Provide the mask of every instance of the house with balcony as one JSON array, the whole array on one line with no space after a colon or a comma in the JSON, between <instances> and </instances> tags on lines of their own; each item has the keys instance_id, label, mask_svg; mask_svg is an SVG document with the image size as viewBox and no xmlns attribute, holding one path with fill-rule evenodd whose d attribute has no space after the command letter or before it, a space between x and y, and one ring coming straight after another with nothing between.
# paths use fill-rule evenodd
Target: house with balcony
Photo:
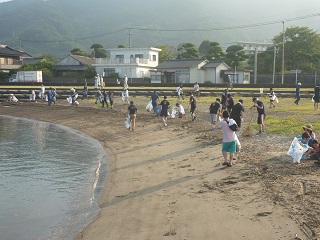
<instances>
[{"instance_id":1,"label":"house with balcony","mask_svg":"<svg viewBox=\"0 0 320 240\"><path fill-rule=\"evenodd\" d=\"M33 57L25 52L16 50L15 50L11 48L6 45L1 45L0 43L0 72L9 72L10 70L19 69L23 64L23 60L26 59L32 58Z\"/></svg>"},{"instance_id":2,"label":"house with balcony","mask_svg":"<svg viewBox=\"0 0 320 240\"><path fill-rule=\"evenodd\" d=\"M108 55L109 57L106 59L101 58L97 58L95 64L91 65L96 69L97 74L104 76L108 76L118 72L119 77L123 78L127 76L130 82L138 81L145 78L150 78L150 70L153 70L158 65L159 59L159 53L162 49L152 48L125 48L107 49Z\"/></svg>"},{"instance_id":3,"label":"house with balcony","mask_svg":"<svg viewBox=\"0 0 320 240\"><path fill-rule=\"evenodd\" d=\"M151 70L151 83L193 83L197 82L201 84L209 82L215 84L220 84L224 83L225 76L224 72L231 68L225 63L221 61L216 61L210 62L205 59L180 59L178 60L169 60L159 64L155 70Z\"/></svg>"}]
</instances>

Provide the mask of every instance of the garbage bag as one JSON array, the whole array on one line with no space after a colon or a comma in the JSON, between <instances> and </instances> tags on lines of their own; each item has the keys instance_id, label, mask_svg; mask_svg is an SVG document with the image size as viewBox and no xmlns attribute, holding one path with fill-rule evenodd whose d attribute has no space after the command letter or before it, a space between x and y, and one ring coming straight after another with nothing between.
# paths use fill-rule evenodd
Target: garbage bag
<instances>
[{"instance_id":1,"label":"garbage bag","mask_svg":"<svg viewBox=\"0 0 320 240\"><path fill-rule=\"evenodd\" d=\"M297 138L295 137L292 142L287 153L287 154L293 158L293 163L300 163L300 159L301 160L303 155L308 149L309 148L305 145L301 145Z\"/></svg>"},{"instance_id":2,"label":"garbage bag","mask_svg":"<svg viewBox=\"0 0 320 240\"><path fill-rule=\"evenodd\" d=\"M146 109L149 113L153 108L152 101L149 101L146 107Z\"/></svg>"},{"instance_id":3,"label":"garbage bag","mask_svg":"<svg viewBox=\"0 0 320 240\"><path fill-rule=\"evenodd\" d=\"M130 126L130 117L128 114L125 121L126 128L129 128Z\"/></svg>"}]
</instances>

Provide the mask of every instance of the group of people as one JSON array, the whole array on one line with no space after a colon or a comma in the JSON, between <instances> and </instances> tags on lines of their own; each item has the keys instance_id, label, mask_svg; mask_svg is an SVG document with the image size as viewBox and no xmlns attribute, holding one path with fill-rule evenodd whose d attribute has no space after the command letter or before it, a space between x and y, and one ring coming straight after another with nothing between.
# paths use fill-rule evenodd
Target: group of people
<instances>
[{"instance_id":1,"label":"group of people","mask_svg":"<svg viewBox=\"0 0 320 240\"><path fill-rule=\"evenodd\" d=\"M320 94L320 83L319 83L315 86L314 91L314 97L313 95L312 100L314 103L314 110L319 110ZM301 98L300 92L301 88L301 84L302 83L298 82L295 91L295 99L294 104L299 105L299 102Z\"/></svg>"},{"instance_id":2,"label":"group of people","mask_svg":"<svg viewBox=\"0 0 320 240\"><path fill-rule=\"evenodd\" d=\"M302 159L309 159L318 161L315 163L320 163L320 142L317 140L316 135L313 131L312 129L312 125L311 124L307 124L307 125L302 127L302 128L304 131L301 136L298 137L298 141L299 140L301 145L307 148L307 151L303 154Z\"/></svg>"},{"instance_id":3,"label":"group of people","mask_svg":"<svg viewBox=\"0 0 320 240\"><path fill-rule=\"evenodd\" d=\"M110 89L108 92L104 89L101 92L101 90L99 87L96 91L95 100L95 104L99 103L98 102L102 104L102 108L106 107L105 106L105 104L108 109L109 107L109 102L110 104L110 108L113 109L114 98L113 93Z\"/></svg>"}]
</instances>

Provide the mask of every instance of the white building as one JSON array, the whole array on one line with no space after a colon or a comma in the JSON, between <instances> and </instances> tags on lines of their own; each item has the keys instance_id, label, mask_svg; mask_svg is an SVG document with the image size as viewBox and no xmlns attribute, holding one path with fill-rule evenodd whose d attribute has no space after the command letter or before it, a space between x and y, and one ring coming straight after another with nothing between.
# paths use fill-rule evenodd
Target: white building
<instances>
[{"instance_id":1,"label":"white building","mask_svg":"<svg viewBox=\"0 0 320 240\"><path fill-rule=\"evenodd\" d=\"M159 64L156 69L151 71L151 83L193 83L197 82L200 83L204 83L209 82L215 84L221 84L225 82L225 76L224 72L230 70L230 67L225 63L221 61L217 61L211 62L205 59L181 59L179 60L169 60Z\"/></svg>"},{"instance_id":2,"label":"white building","mask_svg":"<svg viewBox=\"0 0 320 240\"><path fill-rule=\"evenodd\" d=\"M130 79L150 77L150 70L154 69L158 65L159 59L159 53L162 49L154 48L117 48L115 49L108 49L107 51L109 54L109 58L105 59L99 58L96 59L96 63L92 65L96 70L97 74L107 76L114 73L118 73L120 78L122 78L126 75Z\"/></svg>"}]
</instances>

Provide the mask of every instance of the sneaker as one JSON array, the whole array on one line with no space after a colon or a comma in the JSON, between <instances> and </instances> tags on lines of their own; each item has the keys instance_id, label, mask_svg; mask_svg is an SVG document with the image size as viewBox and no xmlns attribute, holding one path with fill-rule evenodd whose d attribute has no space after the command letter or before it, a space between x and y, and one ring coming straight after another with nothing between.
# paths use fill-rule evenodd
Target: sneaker
<instances>
[{"instance_id":1,"label":"sneaker","mask_svg":"<svg viewBox=\"0 0 320 240\"><path fill-rule=\"evenodd\" d=\"M164 123L164 126L167 126L167 123Z\"/></svg>"}]
</instances>

